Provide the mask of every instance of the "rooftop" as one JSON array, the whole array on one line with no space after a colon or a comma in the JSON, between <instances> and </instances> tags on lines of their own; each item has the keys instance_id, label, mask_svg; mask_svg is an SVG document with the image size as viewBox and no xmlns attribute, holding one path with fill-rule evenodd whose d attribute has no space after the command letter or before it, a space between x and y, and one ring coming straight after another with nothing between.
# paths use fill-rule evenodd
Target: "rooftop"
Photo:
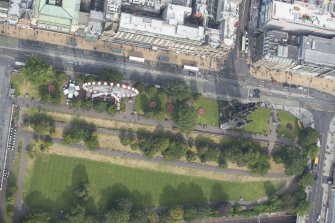
<instances>
[{"instance_id":1,"label":"rooftop","mask_svg":"<svg viewBox=\"0 0 335 223\"><path fill-rule=\"evenodd\" d=\"M324 38L313 36L304 36L302 38L300 58L305 62L318 64L322 65L335 67L335 37L331 39Z\"/></svg>"},{"instance_id":2,"label":"rooftop","mask_svg":"<svg viewBox=\"0 0 335 223\"><path fill-rule=\"evenodd\" d=\"M80 0L62 0L64 1L58 0L48 0L50 1L44 0L36 0L34 4L35 10L35 14L38 18L39 22L44 23L49 23L57 25L57 24L62 25L69 26L72 24L78 25L79 20Z\"/></svg>"},{"instance_id":3,"label":"rooftop","mask_svg":"<svg viewBox=\"0 0 335 223\"><path fill-rule=\"evenodd\" d=\"M166 10L166 17L167 21L171 20L172 19L176 21L178 23L176 24L182 25L184 24L184 20L185 14L191 14L192 10L192 8L178 5L169 4Z\"/></svg>"},{"instance_id":4,"label":"rooftop","mask_svg":"<svg viewBox=\"0 0 335 223\"><path fill-rule=\"evenodd\" d=\"M333 223L335 220L335 189L331 189L330 193L329 204L329 210L327 218L327 222L325 223Z\"/></svg>"},{"instance_id":5,"label":"rooftop","mask_svg":"<svg viewBox=\"0 0 335 223\"><path fill-rule=\"evenodd\" d=\"M274 1L272 11L272 18L302 24L313 27L316 27L324 29L335 30L335 18L332 17L330 12L325 11L319 8L314 5L296 1L294 4L278 1Z\"/></svg>"},{"instance_id":6,"label":"rooftop","mask_svg":"<svg viewBox=\"0 0 335 223\"><path fill-rule=\"evenodd\" d=\"M121 17L120 21L119 30L122 31L134 32L138 33L138 31L148 34L149 33L154 34L159 37L160 35L181 38L187 38L193 40L202 41L204 37L204 27L191 27L187 26L168 23L162 20L154 19L146 17L142 17L129 14L125 13L121 13Z\"/></svg>"}]
</instances>

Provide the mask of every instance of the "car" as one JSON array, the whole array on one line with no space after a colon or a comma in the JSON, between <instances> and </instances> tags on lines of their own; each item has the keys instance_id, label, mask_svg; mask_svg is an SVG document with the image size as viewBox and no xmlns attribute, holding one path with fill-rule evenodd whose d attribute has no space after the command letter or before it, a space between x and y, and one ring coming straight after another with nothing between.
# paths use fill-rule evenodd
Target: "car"
<instances>
[{"instance_id":1,"label":"car","mask_svg":"<svg viewBox=\"0 0 335 223\"><path fill-rule=\"evenodd\" d=\"M297 87L297 85L292 84L290 85L292 89L293 88L296 89Z\"/></svg>"},{"instance_id":2,"label":"car","mask_svg":"<svg viewBox=\"0 0 335 223\"><path fill-rule=\"evenodd\" d=\"M321 217L319 213L317 216L317 222L320 222L321 221Z\"/></svg>"},{"instance_id":3,"label":"car","mask_svg":"<svg viewBox=\"0 0 335 223\"><path fill-rule=\"evenodd\" d=\"M283 87L285 88L289 88L291 86L287 83L283 83Z\"/></svg>"},{"instance_id":4,"label":"car","mask_svg":"<svg viewBox=\"0 0 335 223\"><path fill-rule=\"evenodd\" d=\"M256 98L260 98L260 92L262 92L258 89L254 89L253 92L253 97Z\"/></svg>"}]
</instances>

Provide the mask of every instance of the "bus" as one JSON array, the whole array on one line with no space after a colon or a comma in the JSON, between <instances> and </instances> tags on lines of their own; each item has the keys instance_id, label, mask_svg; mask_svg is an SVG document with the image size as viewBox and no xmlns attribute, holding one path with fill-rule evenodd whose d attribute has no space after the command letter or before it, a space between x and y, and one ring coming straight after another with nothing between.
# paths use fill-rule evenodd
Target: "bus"
<instances>
[{"instance_id":1,"label":"bus","mask_svg":"<svg viewBox=\"0 0 335 223\"><path fill-rule=\"evenodd\" d=\"M246 37L244 36L242 36L241 47L241 51L243 51L244 52L246 48Z\"/></svg>"},{"instance_id":2,"label":"bus","mask_svg":"<svg viewBox=\"0 0 335 223\"><path fill-rule=\"evenodd\" d=\"M23 62L15 61L14 65L17 66L24 66L26 64Z\"/></svg>"},{"instance_id":3,"label":"bus","mask_svg":"<svg viewBox=\"0 0 335 223\"><path fill-rule=\"evenodd\" d=\"M145 62L144 58L140 57L129 56L129 61L134 62L140 63L144 63Z\"/></svg>"},{"instance_id":4,"label":"bus","mask_svg":"<svg viewBox=\"0 0 335 223\"><path fill-rule=\"evenodd\" d=\"M184 65L183 68L185 71L198 72L199 70L199 68L194 66L192 66Z\"/></svg>"}]
</instances>

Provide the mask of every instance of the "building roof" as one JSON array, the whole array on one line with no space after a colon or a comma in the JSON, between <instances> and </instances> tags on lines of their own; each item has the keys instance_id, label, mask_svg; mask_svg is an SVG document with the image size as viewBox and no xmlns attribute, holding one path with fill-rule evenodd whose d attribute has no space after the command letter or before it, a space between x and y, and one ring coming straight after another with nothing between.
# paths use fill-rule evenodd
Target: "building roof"
<instances>
[{"instance_id":1,"label":"building roof","mask_svg":"<svg viewBox=\"0 0 335 223\"><path fill-rule=\"evenodd\" d=\"M314 5L306 4L303 2L295 1L294 4L287 3L280 1L274 1L272 9L272 18L291 22L301 24L308 26L321 28L324 29L335 30L335 18L332 18L330 12L318 8Z\"/></svg>"},{"instance_id":2,"label":"building roof","mask_svg":"<svg viewBox=\"0 0 335 223\"><path fill-rule=\"evenodd\" d=\"M169 24L166 22L161 20L144 17L136 16L129 14L125 13L121 13L121 17L119 27L119 31L123 31L140 33L142 32L146 34L150 33L159 36L167 36L181 38L185 38L193 40L202 41L204 38L204 28L199 26L200 27L191 27L180 25L173 24Z\"/></svg>"},{"instance_id":3,"label":"building roof","mask_svg":"<svg viewBox=\"0 0 335 223\"><path fill-rule=\"evenodd\" d=\"M47 24L50 22L52 24L57 25L57 24L65 26L76 25L78 24L79 20L80 0L64 0L60 2L62 3L58 5L57 6L55 1L50 0L48 5L46 0L36 0L34 4L35 10L35 16L37 16L39 21L37 22L41 22Z\"/></svg>"},{"instance_id":4,"label":"building roof","mask_svg":"<svg viewBox=\"0 0 335 223\"><path fill-rule=\"evenodd\" d=\"M323 38L314 36L304 36L303 38L302 36L302 41L300 54L300 58L305 62L328 66L335 67L335 37L332 39Z\"/></svg>"},{"instance_id":5,"label":"building roof","mask_svg":"<svg viewBox=\"0 0 335 223\"><path fill-rule=\"evenodd\" d=\"M177 21L177 24L182 25L184 24L184 20L185 14L191 14L192 10L192 8L179 5L176 5L170 4L167 6L166 17L167 20L171 20L172 19Z\"/></svg>"},{"instance_id":6,"label":"building roof","mask_svg":"<svg viewBox=\"0 0 335 223\"><path fill-rule=\"evenodd\" d=\"M9 2L4 1L0 1L0 8L7 8L5 9L9 8Z\"/></svg>"}]
</instances>

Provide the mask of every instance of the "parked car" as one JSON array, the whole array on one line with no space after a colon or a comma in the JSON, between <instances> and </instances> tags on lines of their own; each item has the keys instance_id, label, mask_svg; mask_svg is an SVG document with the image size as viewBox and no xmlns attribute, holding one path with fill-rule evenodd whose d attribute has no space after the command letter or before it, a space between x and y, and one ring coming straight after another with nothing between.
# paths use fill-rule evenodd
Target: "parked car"
<instances>
[{"instance_id":1,"label":"parked car","mask_svg":"<svg viewBox=\"0 0 335 223\"><path fill-rule=\"evenodd\" d=\"M283 83L283 87L285 88L289 88L291 86L287 83Z\"/></svg>"}]
</instances>

